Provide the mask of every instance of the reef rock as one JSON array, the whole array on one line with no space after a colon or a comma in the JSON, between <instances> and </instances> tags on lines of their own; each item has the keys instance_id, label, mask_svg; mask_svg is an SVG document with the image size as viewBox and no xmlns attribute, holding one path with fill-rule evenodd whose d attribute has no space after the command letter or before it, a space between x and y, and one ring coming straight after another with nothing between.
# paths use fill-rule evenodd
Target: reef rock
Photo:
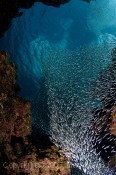
<instances>
[{"instance_id":1,"label":"reef rock","mask_svg":"<svg viewBox=\"0 0 116 175\"><path fill-rule=\"evenodd\" d=\"M8 54L6 52L2 51L0 53L0 75L1 73L0 80L0 109L1 107L0 114L1 114L0 121L0 143L6 142L10 142L11 138L11 136L21 137L23 138L29 134L31 133L31 117L30 106L30 102L22 100L23 99L15 94L17 94L16 77L16 70L15 65L9 62L7 58L8 58Z\"/></svg>"},{"instance_id":2,"label":"reef rock","mask_svg":"<svg viewBox=\"0 0 116 175\"><path fill-rule=\"evenodd\" d=\"M101 74L101 75L96 82L96 86L94 90L95 96L99 98L101 101L99 105L100 106L96 108L93 113L94 117L94 129L96 137L95 147L97 152L103 159L108 166L116 170L116 49L115 47L112 51L111 55L112 57L112 64L104 70Z\"/></svg>"},{"instance_id":3,"label":"reef rock","mask_svg":"<svg viewBox=\"0 0 116 175\"><path fill-rule=\"evenodd\" d=\"M32 120L30 108L31 106L30 102L23 99L17 95L19 89L16 83L16 66L8 60L8 54L2 50L0 53L0 111L0 175L17 175L21 174L40 175L49 175L47 174L54 175L54 174L61 175L70 175L70 167L68 159L65 156L62 150L54 145L50 140L48 136L43 134L43 135L38 134L37 138L35 138L35 134L31 134L32 130ZM39 141L35 146L34 141L35 139Z\"/></svg>"},{"instance_id":4,"label":"reef rock","mask_svg":"<svg viewBox=\"0 0 116 175\"><path fill-rule=\"evenodd\" d=\"M116 149L116 105L115 101L112 100L106 103L104 102L103 101L103 105L101 105L101 108L95 110L94 117L95 115L94 128L96 138L95 147L97 152L102 158L109 167L116 170L116 153L115 155Z\"/></svg>"},{"instance_id":5,"label":"reef rock","mask_svg":"<svg viewBox=\"0 0 116 175\"><path fill-rule=\"evenodd\" d=\"M111 116L111 122L112 120L110 127L110 133L115 136L116 136L116 104L112 107Z\"/></svg>"}]
</instances>

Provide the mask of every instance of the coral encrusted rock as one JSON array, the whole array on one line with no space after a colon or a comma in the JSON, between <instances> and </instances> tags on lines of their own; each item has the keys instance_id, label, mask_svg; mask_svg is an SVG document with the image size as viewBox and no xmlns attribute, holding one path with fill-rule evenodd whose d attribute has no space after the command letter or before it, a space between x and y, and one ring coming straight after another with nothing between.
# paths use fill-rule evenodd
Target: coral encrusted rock
<instances>
[{"instance_id":1,"label":"coral encrusted rock","mask_svg":"<svg viewBox=\"0 0 116 175\"><path fill-rule=\"evenodd\" d=\"M4 51L0 51L0 175L21 175L21 174L25 175L29 174L30 175L70 175L70 167L69 160L65 156L63 150L57 147L52 143L47 135L38 133L37 139L35 135L36 134L32 134L32 118L30 109L31 105L30 102L17 95L19 88L16 82L16 66L8 60L9 55ZM34 143L34 140L38 140L37 144Z\"/></svg>"},{"instance_id":2,"label":"coral encrusted rock","mask_svg":"<svg viewBox=\"0 0 116 175\"><path fill-rule=\"evenodd\" d=\"M94 127L96 138L95 147L97 152L102 158L109 167L115 170L116 170L116 136L116 105L113 100L108 102L107 103L107 104L104 103L101 108L95 111L95 123Z\"/></svg>"},{"instance_id":3,"label":"coral encrusted rock","mask_svg":"<svg viewBox=\"0 0 116 175\"><path fill-rule=\"evenodd\" d=\"M11 138L11 136L20 137L22 137L23 138L31 133L31 121L30 102L28 101L24 101L21 97L17 96L16 74L16 70L15 65L9 62L7 53L3 51L1 51L0 54L0 143L6 142L10 142Z\"/></svg>"},{"instance_id":4,"label":"coral encrusted rock","mask_svg":"<svg viewBox=\"0 0 116 175\"><path fill-rule=\"evenodd\" d=\"M100 99L100 103L98 107L93 111L94 121L93 127L95 132L94 133L96 137L95 146L97 152L103 159L107 165L111 168L116 171L116 49L115 47L112 51L111 56L112 60L112 64L107 67L101 74L99 78L97 79L96 84L94 91L95 96Z\"/></svg>"},{"instance_id":5,"label":"coral encrusted rock","mask_svg":"<svg viewBox=\"0 0 116 175\"><path fill-rule=\"evenodd\" d=\"M110 133L115 136L116 136L116 104L112 107L111 116L111 120L110 129Z\"/></svg>"}]
</instances>

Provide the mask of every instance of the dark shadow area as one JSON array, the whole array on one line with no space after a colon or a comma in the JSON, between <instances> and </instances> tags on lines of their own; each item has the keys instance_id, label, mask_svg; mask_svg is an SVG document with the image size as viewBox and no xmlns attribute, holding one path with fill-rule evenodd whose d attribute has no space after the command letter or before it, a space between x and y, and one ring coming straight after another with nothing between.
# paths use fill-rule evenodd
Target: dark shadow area
<instances>
[{"instance_id":1,"label":"dark shadow area","mask_svg":"<svg viewBox=\"0 0 116 175\"><path fill-rule=\"evenodd\" d=\"M39 133L38 131L33 128L33 130L30 137L29 138L29 139L32 143L33 145L38 147L43 150L44 150L51 147L53 145L54 145L49 138L49 135L43 133Z\"/></svg>"},{"instance_id":2,"label":"dark shadow area","mask_svg":"<svg viewBox=\"0 0 116 175\"><path fill-rule=\"evenodd\" d=\"M72 165L71 168L71 175L89 175L87 174L86 174L78 168Z\"/></svg>"}]
</instances>

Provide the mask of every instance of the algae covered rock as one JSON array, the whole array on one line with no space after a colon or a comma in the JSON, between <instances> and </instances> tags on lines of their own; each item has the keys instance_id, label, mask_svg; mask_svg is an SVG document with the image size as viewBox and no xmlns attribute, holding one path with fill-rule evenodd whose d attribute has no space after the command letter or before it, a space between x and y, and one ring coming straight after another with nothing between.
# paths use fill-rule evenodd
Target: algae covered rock
<instances>
[{"instance_id":1,"label":"algae covered rock","mask_svg":"<svg viewBox=\"0 0 116 175\"><path fill-rule=\"evenodd\" d=\"M97 152L103 159L106 164L111 168L115 170L116 170L116 49L115 47L112 51L111 55L112 57L112 64L105 69L104 70L99 77L96 82L96 85L94 93L96 97L100 99L100 103L98 107L96 108L95 109L93 113L94 119L94 125L93 123L94 133L96 138L95 147Z\"/></svg>"},{"instance_id":2,"label":"algae covered rock","mask_svg":"<svg viewBox=\"0 0 116 175\"><path fill-rule=\"evenodd\" d=\"M110 129L110 133L115 136L116 136L116 104L112 107L111 116L111 120Z\"/></svg>"},{"instance_id":3,"label":"algae covered rock","mask_svg":"<svg viewBox=\"0 0 116 175\"><path fill-rule=\"evenodd\" d=\"M0 108L0 171L1 175L19 175L23 174L38 175L68 175L70 174L70 167L69 160L65 156L62 150L54 145L50 140L48 136L44 134L42 135L38 133L37 139L34 134L31 134L32 130L32 117L30 108L31 106L30 102L17 95L19 89L16 83L16 66L9 61L7 52L1 51L0 52ZM35 146L34 139L39 140Z\"/></svg>"},{"instance_id":4,"label":"algae covered rock","mask_svg":"<svg viewBox=\"0 0 116 175\"><path fill-rule=\"evenodd\" d=\"M25 138L24 137L31 133L31 121L30 102L26 101L24 101L21 97L17 96L16 77L16 69L15 65L9 62L8 58L8 54L5 52L1 51L0 54L0 86L0 109L1 107L0 114L0 143L5 142L10 142L11 138L11 136L21 137Z\"/></svg>"}]
</instances>

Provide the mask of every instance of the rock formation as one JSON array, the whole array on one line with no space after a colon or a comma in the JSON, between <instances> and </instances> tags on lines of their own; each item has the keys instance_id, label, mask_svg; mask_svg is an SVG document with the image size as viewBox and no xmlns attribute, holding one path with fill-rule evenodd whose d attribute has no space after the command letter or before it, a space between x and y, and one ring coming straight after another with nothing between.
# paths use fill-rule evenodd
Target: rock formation
<instances>
[{"instance_id":1,"label":"rock formation","mask_svg":"<svg viewBox=\"0 0 116 175\"><path fill-rule=\"evenodd\" d=\"M0 53L0 175L19 175L23 174L38 175L49 175L47 174L54 175L54 174L61 175L70 175L70 166L67 159L64 155L63 150L57 147L50 141L48 136L43 134L38 133L37 139L35 134L31 134L32 130L31 126L32 122L30 107L30 102L21 98L21 97L17 95L19 88L16 82L16 66L8 60L8 54L2 50ZM33 141L38 139L38 143L35 144Z\"/></svg>"},{"instance_id":2,"label":"rock formation","mask_svg":"<svg viewBox=\"0 0 116 175\"><path fill-rule=\"evenodd\" d=\"M104 160L108 166L116 170L116 49L115 47L112 51L111 55L112 57L112 64L106 69L102 72L100 77L99 78L96 83L95 91L94 91L96 96L100 99L101 99L101 103L99 107L94 110L93 114L95 119L94 124L94 129L96 137L96 141L95 145L97 152Z\"/></svg>"},{"instance_id":3,"label":"rock formation","mask_svg":"<svg viewBox=\"0 0 116 175\"><path fill-rule=\"evenodd\" d=\"M116 146L116 103L113 99L106 102L104 100L103 104L100 109L95 110L94 117L95 115L94 127L96 138L95 147L97 152L102 158L109 167L116 170L116 152L115 154Z\"/></svg>"}]
</instances>

